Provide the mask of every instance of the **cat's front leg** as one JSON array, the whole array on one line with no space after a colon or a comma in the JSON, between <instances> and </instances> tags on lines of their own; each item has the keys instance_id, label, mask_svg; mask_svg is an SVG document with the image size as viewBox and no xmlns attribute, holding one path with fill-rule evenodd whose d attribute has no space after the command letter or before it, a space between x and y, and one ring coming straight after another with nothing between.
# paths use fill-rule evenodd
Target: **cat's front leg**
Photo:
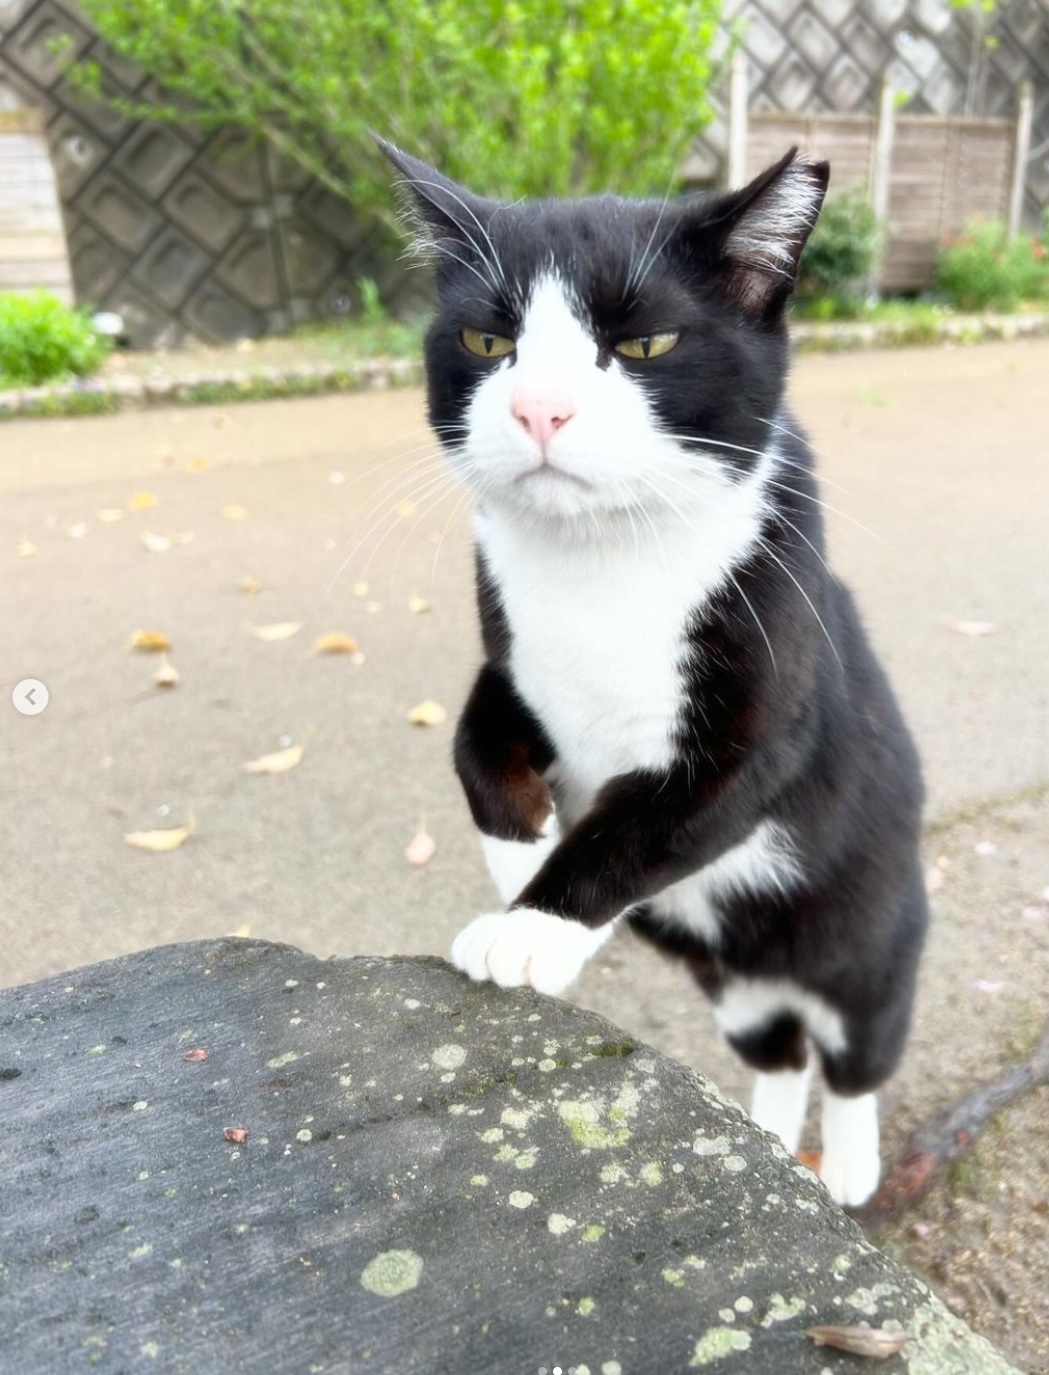
<instances>
[{"instance_id":1,"label":"cat's front leg","mask_svg":"<svg viewBox=\"0 0 1049 1375\"><path fill-rule=\"evenodd\" d=\"M454 761L478 830L487 865L501 899L508 907L537 875L562 838L552 797L542 774L553 760L553 750L536 720L517 696L503 671L489 664L481 670L457 730ZM611 927L598 933L529 908L483 914L469 923L452 944L452 962L476 981L491 980L507 988L528 984L545 993L560 993L577 977L586 959L611 933Z\"/></svg>"}]
</instances>

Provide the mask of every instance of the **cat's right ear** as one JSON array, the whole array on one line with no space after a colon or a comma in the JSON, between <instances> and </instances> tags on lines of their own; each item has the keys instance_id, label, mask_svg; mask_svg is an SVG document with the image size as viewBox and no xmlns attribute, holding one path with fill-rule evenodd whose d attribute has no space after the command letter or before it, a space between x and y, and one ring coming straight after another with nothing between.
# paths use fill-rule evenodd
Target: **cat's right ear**
<instances>
[{"instance_id":1,"label":"cat's right ear","mask_svg":"<svg viewBox=\"0 0 1049 1375\"><path fill-rule=\"evenodd\" d=\"M377 144L400 175L399 186L408 213L416 249L422 256L431 256L445 251L458 252L464 249L483 259L488 245L487 221L496 207L495 203L476 196L422 161L408 154L376 135Z\"/></svg>"}]
</instances>

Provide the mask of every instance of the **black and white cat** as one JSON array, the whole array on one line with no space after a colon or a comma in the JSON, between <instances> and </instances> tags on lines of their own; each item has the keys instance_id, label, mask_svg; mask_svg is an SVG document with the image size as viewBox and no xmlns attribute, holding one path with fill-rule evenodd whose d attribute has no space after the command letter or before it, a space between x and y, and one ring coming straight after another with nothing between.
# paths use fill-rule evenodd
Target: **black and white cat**
<instances>
[{"instance_id":1,"label":"black and white cat","mask_svg":"<svg viewBox=\"0 0 1049 1375\"><path fill-rule=\"evenodd\" d=\"M918 850L922 789L915 750L847 592L828 569L811 453L783 401L788 355L784 316L802 250L825 195L829 167L789 155L738 193L662 203L612 198L499 204L479 197L388 145L413 203L421 245L435 264L439 307L426 343L430 423L476 500L477 586L486 657L458 727L454 758L505 911L475 917L453 943L452 961L474 979L561 993L622 920L692 967L730 1044L758 1073L751 1113L795 1151L805 1118L813 1045L823 1065L822 1177L837 1201L859 1206L876 1190L880 1167L875 1090L895 1068L905 1043L927 913Z\"/></svg>"}]
</instances>

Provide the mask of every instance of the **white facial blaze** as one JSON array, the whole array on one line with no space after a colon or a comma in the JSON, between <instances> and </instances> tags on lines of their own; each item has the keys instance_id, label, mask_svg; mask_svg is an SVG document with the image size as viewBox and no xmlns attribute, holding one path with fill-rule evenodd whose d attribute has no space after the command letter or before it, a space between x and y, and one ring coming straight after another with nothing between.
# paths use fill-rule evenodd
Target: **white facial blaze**
<instances>
[{"instance_id":1,"label":"white facial blaze","mask_svg":"<svg viewBox=\"0 0 1049 1375\"><path fill-rule=\"evenodd\" d=\"M478 385L467 411L467 437L463 454L467 478L483 497L485 506L535 516L574 516L652 503L658 489L672 502L688 495L682 484L711 498L729 482L717 462L697 463L696 454L660 432L658 421L641 385L614 357L606 367L598 367L598 343L582 323L562 280L552 273L539 278L532 291L516 346L516 360L502 362ZM520 395L558 396L570 403L571 418L557 429L546 450L547 470L537 473L545 454L514 412L514 398Z\"/></svg>"}]
</instances>

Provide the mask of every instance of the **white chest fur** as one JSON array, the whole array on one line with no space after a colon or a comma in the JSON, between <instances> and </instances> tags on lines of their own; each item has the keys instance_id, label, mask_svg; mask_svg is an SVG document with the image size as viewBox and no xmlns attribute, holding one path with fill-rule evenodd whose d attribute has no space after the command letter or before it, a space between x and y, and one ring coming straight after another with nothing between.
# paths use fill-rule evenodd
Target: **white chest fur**
<instances>
[{"instance_id":1,"label":"white chest fur","mask_svg":"<svg viewBox=\"0 0 1049 1375\"><path fill-rule=\"evenodd\" d=\"M673 759L673 741L685 701L684 661L688 620L729 577L757 537L761 505L761 467L743 482L726 485L706 520L693 509L686 518L672 510L656 516L656 529L644 526L602 538L590 534L574 540L561 528L522 527L500 514L479 514L477 534L508 619L512 635L510 665L516 687L543 725L557 750L559 776L582 806L607 779L636 769L665 769Z\"/></svg>"}]
</instances>

